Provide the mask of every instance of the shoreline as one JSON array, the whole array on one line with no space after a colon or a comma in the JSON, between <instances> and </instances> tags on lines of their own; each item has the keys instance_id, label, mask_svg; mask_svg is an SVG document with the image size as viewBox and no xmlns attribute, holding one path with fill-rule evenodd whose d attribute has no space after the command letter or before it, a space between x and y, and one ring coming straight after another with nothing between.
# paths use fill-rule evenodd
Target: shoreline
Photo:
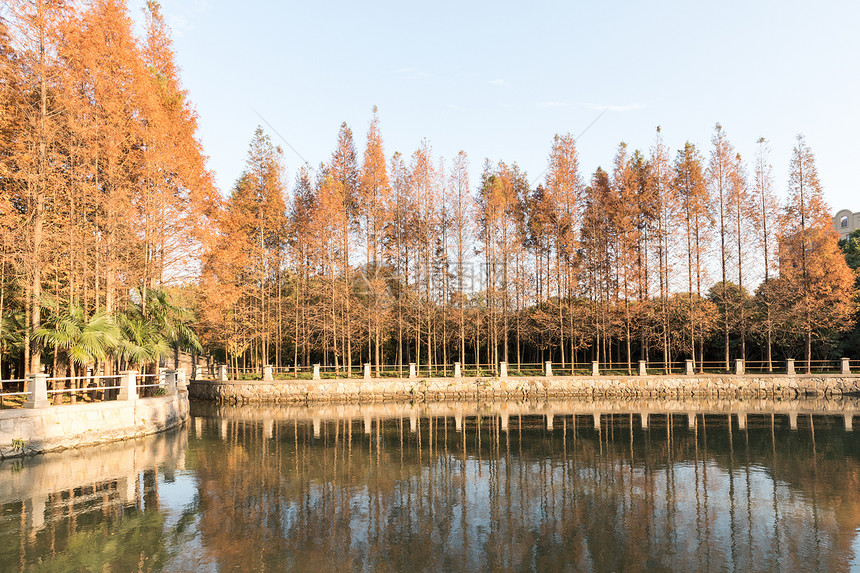
<instances>
[{"instance_id":1,"label":"shoreline","mask_svg":"<svg viewBox=\"0 0 860 573\"><path fill-rule=\"evenodd\" d=\"M188 420L190 409L188 391L180 391L176 394L132 400L120 400L71 405L63 405L34 409L13 409L0 412L0 460L94 445L117 442L159 433L184 424Z\"/></svg>"},{"instance_id":2,"label":"shoreline","mask_svg":"<svg viewBox=\"0 0 860 573\"><path fill-rule=\"evenodd\" d=\"M796 375L775 374L759 375L704 374L691 376L672 375L662 376L610 376L588 377L578 376L479 378L415 378L318 380L232 381L196 380L189 384L190 399L222 403L295 403L393 401L510 400L579 397L628 397L651 398L716 397L792 399L802 397L849 396L860 395L860 374Z\"/></svg>"}]
</instances>

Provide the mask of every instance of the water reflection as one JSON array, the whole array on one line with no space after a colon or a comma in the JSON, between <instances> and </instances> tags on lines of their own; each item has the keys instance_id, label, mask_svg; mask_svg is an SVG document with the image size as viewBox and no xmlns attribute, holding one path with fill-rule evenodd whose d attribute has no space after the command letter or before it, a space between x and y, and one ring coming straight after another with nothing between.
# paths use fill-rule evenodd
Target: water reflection
<instances>
[{"instance_id":1,"label":"water reflection","mask_svg":"<svg viewBox=\"0 0 860 573\"><path fill-rule=\"evenodd\" d=\"M549 570L847 570L858 563L854 550L860 518L860 446L852 431L858 400L815 400L795 402L613 400L581 402L402 404L319 406L194 406L192 424L180 431L131 444L71 452L0 465L0 533L3 537L0 562L11 570L101 569L106 562L111 570Z\"/></svg>"}]
</instances>

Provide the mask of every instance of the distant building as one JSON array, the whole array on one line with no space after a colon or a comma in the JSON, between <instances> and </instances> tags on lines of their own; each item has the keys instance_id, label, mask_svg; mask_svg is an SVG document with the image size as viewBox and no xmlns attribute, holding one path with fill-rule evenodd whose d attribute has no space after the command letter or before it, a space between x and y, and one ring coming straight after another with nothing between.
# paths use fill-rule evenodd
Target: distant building
<instances>
[{"instance_id":1,"label":"distant building","mask_svg":"<svg viewBox=\"0 0 860 573\"><path fill-rule=\"evenodd\" d=\"M840 210L835 216L833 220L834 226L839 234L840 239L845 239L851 232L860 228L860 212L856 213L853 213L849 210Z\"/></svg>"}]
</instances>

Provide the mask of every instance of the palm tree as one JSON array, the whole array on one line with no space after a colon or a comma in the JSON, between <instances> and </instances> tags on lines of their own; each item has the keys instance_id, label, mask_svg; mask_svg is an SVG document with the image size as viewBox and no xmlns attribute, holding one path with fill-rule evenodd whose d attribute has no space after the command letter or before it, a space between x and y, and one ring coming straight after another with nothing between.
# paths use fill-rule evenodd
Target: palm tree
<instances>
[{"instance_id":1,"label":"palm tree","mask_svg":"<svg viewBox=\"0 0 860 573\"><path fill-rule=\"evenodd\" d=\"M137 291L137 298L139 302L131 304L127 313L139 320L152 324L158 333L174 352L175 366L178 366L178 351L187 350L198 352L202 351L202 346L196 334L188 324L193 320L193 313L190 309L174 304L168 291L161 289L146 289Z\"/></svg>"},{"instance_id":2,"label":"palm tree","mask_svg":"<svg viewBox=\"0 0 860 573\"><path fill-rule=\"evenodd\" d=\"M76 379L75 366L85 367L107 359L120 342L120 333L112 316L101 310L88 318L84 309L79 303L73 302L66 311L53 312L40 328L34 332L34 339L46 346L52 346L56 352L61 350L65 353L72 384L76 388ZM60 394L55 394L55 404L60 402ZM77 400L74 392L71 397L72 404ZM61 383L60 390L66 386Z\"/></svg>"},{"instance_id":3,"label":"palm tree","mask_svg":"<svg viewBox=\"0 0 860 573\"><path fill-rule=\"evenodd\" d=\"M119 316L118 322L121 335L115 358L123 361L128 368L137 369L155 362L168 355L170 350L167 340L154 321L147 321L137 312L133 308Z\"/></svg>"}]
</instances>

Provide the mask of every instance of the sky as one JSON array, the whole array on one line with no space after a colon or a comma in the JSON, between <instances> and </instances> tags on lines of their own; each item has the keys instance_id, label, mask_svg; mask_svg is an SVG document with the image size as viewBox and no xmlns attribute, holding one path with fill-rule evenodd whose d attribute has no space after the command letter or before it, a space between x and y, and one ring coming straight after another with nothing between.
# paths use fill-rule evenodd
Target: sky
<instances>
[{"instance_id":1,"label":"sky","mask_svg":"<svg viewBox=\"0 0 860 573\"><path fill-rule=\"evenodd\" d=\"M860 148L860 75L858 71L860 2L729 1L717 2L501 2L272 2L238 3L219 0L162 0L164 13L171 26L183 83L199 115L199 135L222 194L228 192L242 171L250 140L258 123L284 148L290 186L305 159L312 167L330 159L342 121L352 128L361 155L374 104L377 108L387 156L398 150L408 157L426 137L437 157L452 158L462 149L469 154L473 187L485 158L519 164L532 181L542 181L554 133L576 135L585 181L598 166L608 169L620 141L645 152L654 143L657 126L673 154L689 139L707 155L716 122L721 123L733 145L751 164L759 137L769 139L777 190L785 195L789 162L796 135L802 132L815 155L824 193L834 212L844 207L860 212L860 178L856 175ZM144 0L130 0L132 15L140 22Z\"/></svg>"}]
</instances>

